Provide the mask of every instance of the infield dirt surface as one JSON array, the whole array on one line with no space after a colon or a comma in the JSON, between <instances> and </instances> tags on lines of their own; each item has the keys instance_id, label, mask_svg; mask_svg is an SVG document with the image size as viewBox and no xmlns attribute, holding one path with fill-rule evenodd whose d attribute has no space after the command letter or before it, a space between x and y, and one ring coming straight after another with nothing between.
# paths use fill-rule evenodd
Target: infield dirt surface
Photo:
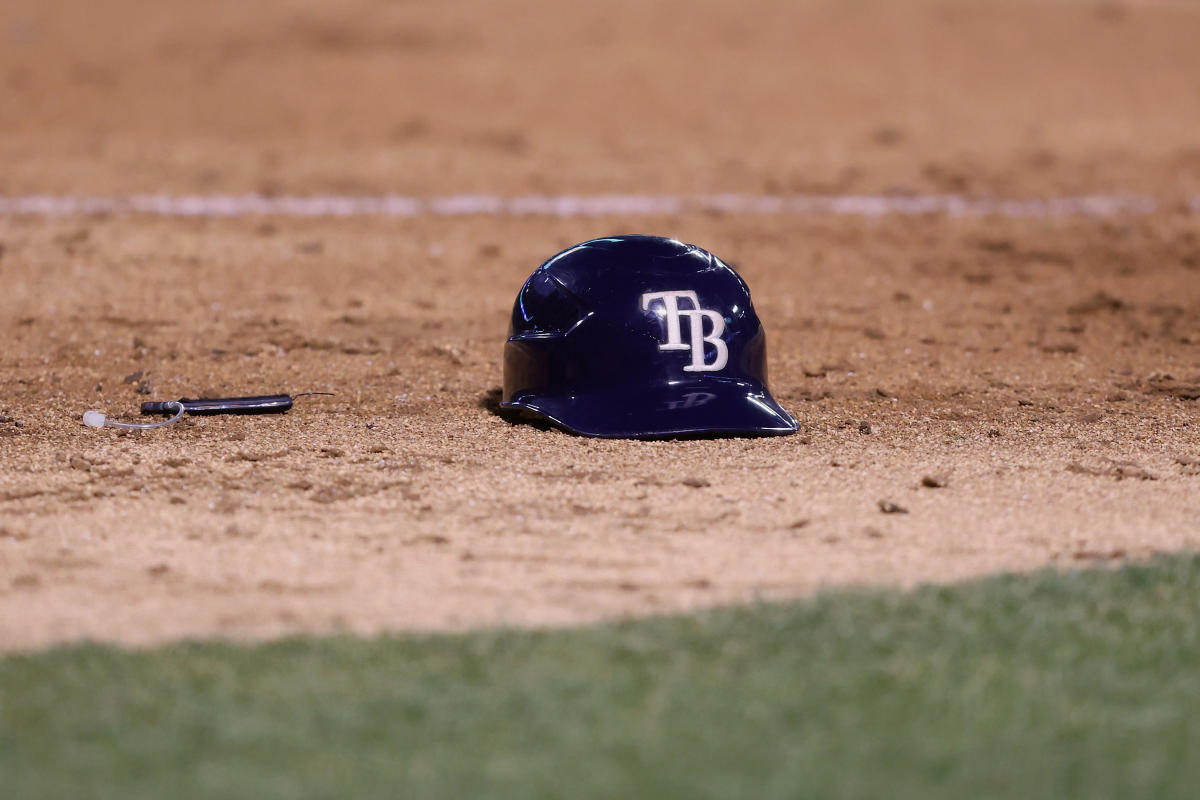
<instances>
[{"instance_id":1,"label":"infield dirt surface","mask_svg":"<svg viewBox=\"0 0 1200 800\"><path fill-rule=\"evenodd\" d=\"M945 581L998 570L1114 562L1200 546L1200 215L1188 206L1200 192L1200 6L1185 2L532 3L15 3L0 9L0 196L174 194L670 194L941 194L1010 199L1129 191L1158 199L1154 213L1042 218L707 214L616 217L495 216L162 218L144 215L0 217L0 650L86 638L142 644L180 638L568 623L810 592L827 584ZM587 440L496 416L502 344L516 289L545 257L584 238L634 232L675 236L711 250L740 269L767 330L772 392L803 426L795 437L647 442ZM133 434L81 427L87 408L125 419L147 398L334 391L302 399L286 417L193 417L169 429Z\"/></svg>"}]
</instances>

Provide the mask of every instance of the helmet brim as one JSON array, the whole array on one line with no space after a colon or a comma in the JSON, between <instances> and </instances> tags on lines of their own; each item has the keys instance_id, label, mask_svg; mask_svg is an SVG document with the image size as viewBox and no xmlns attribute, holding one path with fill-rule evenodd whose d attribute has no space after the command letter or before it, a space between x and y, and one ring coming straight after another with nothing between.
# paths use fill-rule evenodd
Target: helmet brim
<instances>
[{"instance_id":1,"label":"helmet brim","mask_svg":"<svg viewBox=\"0 0 1200 800\"><path fill-rule=\"evenodd\" d=\"M798 422L775 401L763 387L741 381L708 378L693 382L678 382L667 386L612 390L601 393L589 392L586 397L521 395L501 403L501 407L532 412L569 431L583 436L605 438L658 438L711 435L762 436L791 434L798 430Z\"/></svg>"}]
</instances>

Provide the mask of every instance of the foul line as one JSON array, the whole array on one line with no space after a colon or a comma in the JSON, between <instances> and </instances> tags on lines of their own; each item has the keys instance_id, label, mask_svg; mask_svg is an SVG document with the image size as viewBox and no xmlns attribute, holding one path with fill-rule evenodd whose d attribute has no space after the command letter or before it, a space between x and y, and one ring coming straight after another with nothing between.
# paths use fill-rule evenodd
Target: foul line
<instances>
[{"instance_id":1,"label":"foul line","mask_svg":"<svg viewBox=\"0 0 1200 800\"><path fill-rule=\"evenodd\" d=\"M258 216L327 217L378 216L412 218L426 216L654 216L694 212L767 215L778 214L876 217L889 215L970 217L993 216L1024 218L1081 216L1152 215L1160 206L1154 197L1124 194L1103 194L1025 199L990 199L953 195L763 195L717 194L694 197L632 194L495 196L481 193L428 197L397 195L363 196L335 195L291 196L237 195L180 195L152 194L119 197L54 195L0 196L0 215L56 217L115 214L141 214L172 217L231 217ZM1200 195L1189 202L1192 213L1200 213Z\"/></svg>"}]
</instances>

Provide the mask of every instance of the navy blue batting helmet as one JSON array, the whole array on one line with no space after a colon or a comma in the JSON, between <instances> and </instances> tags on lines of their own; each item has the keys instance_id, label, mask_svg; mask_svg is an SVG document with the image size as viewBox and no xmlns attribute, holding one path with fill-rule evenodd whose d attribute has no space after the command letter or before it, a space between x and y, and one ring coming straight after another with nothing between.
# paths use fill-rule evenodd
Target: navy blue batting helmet
<instances>
[{"instance_id":1,"label":"navy blue batting helmet","mask_svg":"<svg viewBox=\"0 0 1200 800\"><path fill-rule=\"evenodd\" d=\"M648 236L617 236L588 241L557 254L539 267L522 287L514 306L510 334L505 348L503 408L530 410L579 435L618 438L659 437L693 434L787 434L797 431L797 422L773 400L766 386L765 334L751 303L748 287L733 269L703 249L668 238Z\"/></svg>"}]
</instances>

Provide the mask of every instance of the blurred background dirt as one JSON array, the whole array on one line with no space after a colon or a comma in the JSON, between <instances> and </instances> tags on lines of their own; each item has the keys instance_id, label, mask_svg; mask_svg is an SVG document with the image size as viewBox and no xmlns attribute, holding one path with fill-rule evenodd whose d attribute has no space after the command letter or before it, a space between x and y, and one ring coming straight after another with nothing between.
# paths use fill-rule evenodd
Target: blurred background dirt
<instances>
[{"instance_id":1,"label":"blurred background dirt","mask_svg":"<svg viewBox=\"0 0 1200 800\"><path fill-rule=\"evenodd\" d=\"M0 10L0 195L492 193L944 193L1013 198L1130 191L1159 198L1156 213L1105 218L983 219L692 214L628 218L152 218L138 215L0 218L0 648L24 648L83 637L143 643L179 637L558 623L808 592L826 584L946 580L999 569L1116 562L1200 544L1200 230L1186 203L1200 192L1200 6L1186 2L1106 2L396 3L7 3ZM709 248L741 269L768 331L774 394L802 421L802 434L781 439L654 442L593 441L506 421L493 414L506 319L519 284L545 257L582 238L621 232L670 234ZM304 399L285 417L191 419L169 430L127 435L78 424L88 407L121 417L148 398L313 390L338 394Z\"/></svg>"}]
</instances>

